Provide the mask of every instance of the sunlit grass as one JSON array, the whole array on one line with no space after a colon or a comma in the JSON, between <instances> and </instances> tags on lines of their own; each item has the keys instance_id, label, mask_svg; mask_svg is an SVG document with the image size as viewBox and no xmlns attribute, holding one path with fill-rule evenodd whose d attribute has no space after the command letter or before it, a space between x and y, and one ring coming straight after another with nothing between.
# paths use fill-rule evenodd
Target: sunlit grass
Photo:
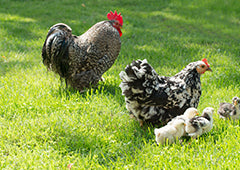
<instances>
[{"instance_id":1,"label":"sunlit grass","mask_svg":"<svg viewBox=\"0 0 240 170\"><path fill-rule=\"evenodd\" d=\"M235 122L220 120L217 114L214 114L214 125L212 131L196 140L186 139L181 143L177 143L170 146L156 146L154 139L153 127L140 127L138 122L129 117L119 85L121 81L118 75L127 65L135 59L147 59L160 75L170 76L176 74L189 63L207 57L213 72L202 75L202 94L198 108L201 112L207 106L214 107L216 113L220 102L231 102L232 96L240 96L240 65L239 61L240 51L240 34L239 29L240 7L238 1L230 0L217 0L157 1L153 0L147 1L138 0L128 1L112 1L104 0L80 2L76 0L47 1L11 0L1 0L0 5L0 124L0 169L67 169L68 164L73 163L72 169L237 169L240 165L240 132L239 120ZM124 20L121 52L113 67L103 75L105 82L100 82L98 88L89 90L81 94L71 89L65 89L65 84L61 85L59 77L45 68L41 60L41 49L49 28L54 24L61 22L68 24L76 35L82 34L95 23L106 19L106 13L111 10L121 11Z\"/></svg>"}]
</instances>

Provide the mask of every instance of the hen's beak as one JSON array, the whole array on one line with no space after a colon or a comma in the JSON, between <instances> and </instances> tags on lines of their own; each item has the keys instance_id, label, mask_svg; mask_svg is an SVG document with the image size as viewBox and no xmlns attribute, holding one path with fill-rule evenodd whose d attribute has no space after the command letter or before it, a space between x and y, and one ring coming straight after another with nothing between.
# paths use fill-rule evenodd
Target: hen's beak
<instances>
[{"instance_id":1,"label":"hen's beak","mask_svg":"<svg viewBox=\"0 0 240 170\"><path fill-rule=\"evenodd\" d=\"M235 107L237 105L237 101L235 99L234 103Z\"/></svg>"},{"instance_id":2,"label":"hen's beak","mask_svg":"<svg viewBox=\"0 0 240 170\"><path fill-rule=\"evenodd\" d=\"M198 111L196 114L197 115L199 115Z\"/></svg>"},{"instance_id":3,"label":"hen's beak","mask_svg":"<svg viewBox=\"0 0 240 170\"><path fill-rule=\"evenodd\" d=\"M206 71L211 71L212 73L212 70L209 66Z\"/></svg>"}]
</instances>

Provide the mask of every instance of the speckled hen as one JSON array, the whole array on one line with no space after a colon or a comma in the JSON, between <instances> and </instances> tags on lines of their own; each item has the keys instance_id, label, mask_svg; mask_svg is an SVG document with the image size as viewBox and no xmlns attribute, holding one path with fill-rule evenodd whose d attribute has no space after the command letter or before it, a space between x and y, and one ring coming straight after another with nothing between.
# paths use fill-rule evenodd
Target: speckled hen
<instances>
[{"instance_id":1,"label":"speckled hen","mask_svg":"<svg viewBox=\"0 0 240 170\"><path fill-rule=\"evenodd\" d=\"M188 64L185 68L174 76L170 77L163 76L159 76L150 64L149 64L146 59L140 60L134 61L129 65L126 66L125 71L120 72L120 77L122 81L120 85L122 90L122 94L125 96L126 106L130 113L134 115L142 126L144 122L146 122L159 125L163 125L170 121L173 118L184 113L187 108L192 107L197 108L201 94L201 87L200 76L207 71L211 71L210 66L206 59Z\"/></svg>"},{"instance_id":2,"label":"speckled hen","mask_svg":"<svg viewBox=\"0 0 240 170\"><path fill-rule=\"evenodd\" d=\"M66 85L69 85L78 90L82 91L98 83L102 76L114 63L119 54L121 47L121 42L120 38L122 34L121 29L123 22L122 16L115 11L115 13L111 12L107 14L108 20L99 22L94 25L87 31L83 34L79 36L72 35L72 29L68 25L61 23L56 24L51 27L48 33L42 49L42 57L44 65L50 70L54 71L55 73L59 74L61 79L65 79Z\"/></svg>"}]
</instances>

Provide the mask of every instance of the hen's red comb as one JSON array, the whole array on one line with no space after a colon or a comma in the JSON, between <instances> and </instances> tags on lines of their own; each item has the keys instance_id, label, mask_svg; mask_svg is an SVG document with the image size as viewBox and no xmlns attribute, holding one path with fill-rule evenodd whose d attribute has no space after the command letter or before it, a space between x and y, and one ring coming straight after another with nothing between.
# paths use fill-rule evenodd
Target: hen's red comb
<instances>
[{"instance_id":1,"label":"hen's red comb","mask_svg":"<svg viewBox=\"0 0 240 170\"><path fill-rule=\"evenodd\" d=\"M210 67L210 65L208 63L206 58L202 59L202 61L208 66L206 67Z\"/></svg>"},{"instance_id":2,"label":"hen's red comb","mask_svg":"<svg viewBox=\"0 0 240 170\"><path fill-rule=\"evenodd\" d=\"M123 23L123 20L120 12L118 15L116 10L114 13L111 11L109 11L111 12L107 14L107 18L110 20L115 20L119 21L119 23L122 27Z\"/></svg>"}]
</instances>

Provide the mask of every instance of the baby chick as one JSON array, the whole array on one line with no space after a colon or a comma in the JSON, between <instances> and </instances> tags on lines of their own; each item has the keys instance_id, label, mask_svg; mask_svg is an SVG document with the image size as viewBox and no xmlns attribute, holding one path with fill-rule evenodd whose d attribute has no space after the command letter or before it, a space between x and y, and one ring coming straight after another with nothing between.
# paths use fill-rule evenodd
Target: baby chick
<instances>
[{"instance_id":1,"label":"baby chick","mask_svg":"<svg viewBox=\"0 0 240 170\"><path fill-rule=\"evenodd\" d=\"M210 107L204 108L202 116L192 118L192 119L187 120L185 130L188 135L194 138L196 138L201 135L208 132L212 129L213 125L213 115L214 109Z\"/></svg>"},{"instance_id":2,"label":"baby chick","mask_svg":"<svg viewBox=\"0 0 240 170\"><path fill-rule=\"evenodd\" d=\"M193 107L189 108L185 111L183 115L178 116L174 118L169 122L167 123L170 125L174 123L174 121L181 119L185 121L185 122L189 119L193 118L197 115L199 114L197 109Z\"/></svg>"},{"instance_id":3,"label":"baby chick","mask_svg":"<svg viewBox=\"0 0 240 170\"><path fill-rule=\"evenodd\" d=\"M240 118L240 99L238 97L234 97L232 100L233 104L229 103L220 103L220 107L219 108L218 113L220 116L220 118L227 119L225 118L235 120Z\"/></svg>"},{"instance_id":4,"label":"baby chick","mask_svg":"<svg viewBox=\"0 0 240 170\"><path fill-rule=\"evenodd\" d=\"M198 110L196 108L192 107L190 108L189 108L185 111L183 115L178 116L174 118L169 122L168 121L168 125L172 125L175 121L179 120L183 120L186 124L187 120L194 118L196 115L199 115ZM184 127L184 132L183 136L186 136L187 135Z\"/></svg>"},{"instance_id":5,"label":"baby chick","mask_svg":"<svg viewBox=\"0 0 240 170\"><path fill-rule=\"evenodd\" d=\"M156 128L154 131L156 138L157 145L158 144L162 144L162 145L167 143L170 144L174 143L176 139L182 137L184 133L184 128L185 124L184 120L179 119L179 120L174 121L171 125L168 124L158 129Z\"/></svg>"}]
</instances>

